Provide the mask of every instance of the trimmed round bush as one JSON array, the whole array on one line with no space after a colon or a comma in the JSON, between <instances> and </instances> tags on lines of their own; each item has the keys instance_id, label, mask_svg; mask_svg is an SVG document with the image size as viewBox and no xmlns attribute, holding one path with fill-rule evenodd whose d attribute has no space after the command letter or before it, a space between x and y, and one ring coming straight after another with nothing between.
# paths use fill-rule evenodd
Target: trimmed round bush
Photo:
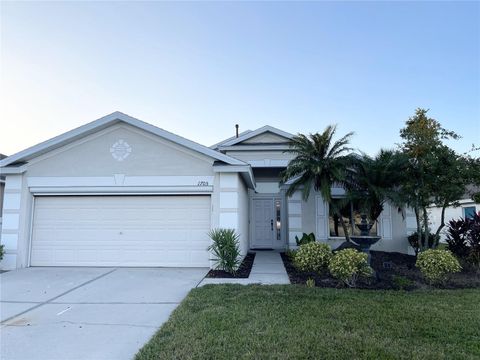
<instances>
[{"instance_id":1,"label":"trimmed round bush","mask_svg":"<svg viewBox=\"0 0 480 360\"><path fill-rule=\"evenodd\" d=\"M300 246L298 250L296 251L294 259L294 263L295 267L301 271L314 272L320 272L327 268L330 260L332 256L332 251L329 245L322 243L315 242L311 242Z\"/></svg>"},{"instance_id":2,"label":"trimmed round bush","mask_svg":"<svg viewBox=\"0 0 480 360\"><path fill-rule=\"evenodd\" d=\"M368 263L368 256L366 253L360 252L352 248L349 248L337 251L331 260L328 268L332 276L337 279L340 280L350 287L355 287L358 279L364 277L368 277L373 274L373 270Z\"/></svg>"},{"instance_id":3,"label":"trimmed round bush","mask_svg":"<svg viewBox=\"0 0 480 360\"><path fill-rule=\"evenodd\" d=\"M461 271L461 267L456 257L448 250L430 249L420 253L417 257L416 265L420 270L427 281L433 284L436 284L444 282L450 274Z\"/></svg>"}]
</instances>

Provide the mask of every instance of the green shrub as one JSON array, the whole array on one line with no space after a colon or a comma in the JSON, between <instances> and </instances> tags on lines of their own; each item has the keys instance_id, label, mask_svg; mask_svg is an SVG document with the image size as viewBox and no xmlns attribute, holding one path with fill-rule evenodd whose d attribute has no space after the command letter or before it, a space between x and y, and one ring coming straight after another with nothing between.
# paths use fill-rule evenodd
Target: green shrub
<instances>
[{"instance_id":1,"label":"green shrub","mask_svg":"<svg viewBox=\"0 0 480 360\"><path fill-rule=\"evenodd\" d=\"M285 255L292 261L294 261L295 256L296 252L297 251L292 249L288 249L285 251Z\"/></svg>"},{"instance_id":2,"label":"green shrub","mask_svg":"<svg viewBox=\"0 0 480 360\"><path fill-rule=\"evenodd\" d=\"M332 256L332 252L330 246L326 244L322 243L315 242L311 242L300 246L295 255L294 262L295 267L301 271L314 272L320 272L326 269Z\"/></svg>"},{"instance_id":3,"label":"green shrub","mask_svg":"<svg viewBox=\"0 0 480 360\"><path fill-rule=\"evenodd\" d=\"M461 267L456 257L448 250L439 250L429 249L419 254L417 258L416 265L420 270L427 281L433 284L436 284L444 282L450 274L461 271Z\"/></svg>"},{"instance_id":4,"label":"green shrub","mask_svg":"<svg viewBox=\"0 0 480 360\"><path fill-rule=\"evenodd\" d=\"M364 277L368 277L373 274L373 270L368 264L368 255L351 248L337 251L331 260L328 268L332 276L340 280L350 287L355 287L358 279Z\"/></svg>"},{"instance_id":5,"label":"green shrub","mask_svg":"<svg viewBox=\"0 0 480 360\"><path fill-rule=\"evenodd\" d=\"M315 236L313 232L309 234L303 233L301 240L297 237L299 236L295 236L297 246L299 246L310 243L315 242Z\"/></svg>"},{"instance_id":6,"label":"green shrub","mask_svg":"<svg viewBox=\"0 0 480 360\"><path fill-rule=\"evenodd\" d=\"M235 274L240 264L240 257L241 255L239 245L239 235L235 233L235 229L226 229L220 228L211 230L208 234L212 240L212 244L207 249L212 253L215 264L215 269L223 270L230 273Z\"/></svg>"},{"instance_id":7,"label":"green shrub","mask_svg":"<svg viewBox=\"0 0 480 360\"><path fill-rule=\"evenodd\" d=\"M0 262L3 258L4 256L4 245L2 245L4 244L0 245Z\"/></svg>"},{"instance_id":8,"label":"green shrub","mask_svg":"<svg viewBox=\"0 0 480 360\"><path fill-rule=\"evenodd\" d=\"M306 281L306 286L310 288L316 287L315 286L315 280L312 278L308 278Z\"/></svg>"},{"instance_id":9,"label":"green shrub","mask_svg":"<svg viewBox=\"0 0 480 360\"><path fill-rule=\"evenodd\" d=\"M395 275L392 279L394 285L396 289L403 290L405 290L413 287L414 283L412 280L403 276Z\"/></svg>"},{"instance_id":10,"label":"green shrub","mask_svg":"<svg viewBox=\"0 0 480 360\"><path fill-rule=\"evenodd\" d=\"M407 238L410 245L414 250L416 255L417 255L422 247L425 248L425 247L430 248L437 246L440 238L434 234L429 232L428 237L428 244L425 245L424 234L426 233L422 232L421 235L421 246L418 240L418 232L415 232L411 234Z\"/></svg>"}]
</instances>

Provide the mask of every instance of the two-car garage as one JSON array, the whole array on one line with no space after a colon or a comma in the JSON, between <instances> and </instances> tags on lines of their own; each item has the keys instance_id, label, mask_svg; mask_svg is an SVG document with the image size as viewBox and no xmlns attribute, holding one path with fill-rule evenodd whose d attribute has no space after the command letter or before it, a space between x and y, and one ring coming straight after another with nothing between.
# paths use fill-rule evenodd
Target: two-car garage
<instances>
[{"instance_id":1,"label":"two-car garage","mask_svg":"<svg viewBox=\"0 0 480 360\"><path fill-rule=\"evenodd\" d=\"M208 232L211 226L210 220L211 216L210 195L172 195L86 196L35 196L31 243L30 266L171 266L202 267L209 266L209 255L206 249L209 244Z\"/></svg>"},{"instance_id":2,"label":"two-car garage","mask_svg":"<svg viewBox=\"0 0 480 360\"><path fill-rule=\"evenodd\" d=\"M0 237L0 244L4 246L5 254L0 263L1 270L40 266L84 267L209 267L213 265L208 247L211 243L208 233L212 228L223 227L236 229L240 235L241 252L248 250L248 191L255 188L253 173L249 164L124 114L116 112L0 160L0 172L6 176Z\"/></svg>"}]
</instances>

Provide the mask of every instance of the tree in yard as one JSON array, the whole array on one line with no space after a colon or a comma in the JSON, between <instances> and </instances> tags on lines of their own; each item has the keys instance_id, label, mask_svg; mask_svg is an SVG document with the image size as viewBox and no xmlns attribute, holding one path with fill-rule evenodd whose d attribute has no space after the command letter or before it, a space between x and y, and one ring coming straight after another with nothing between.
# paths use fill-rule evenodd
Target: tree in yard
<instances>
[{"instance_id":1,"label":"tree in yard","mask_svg":"<svg viewBox=\"0 0 480 360\"><path fill-rule=\"evenodd\" d=\"M329 125L322 133L318 133L307 135L299 134L293 137L290 142L290 148L286 151L295 155L281 175L283 184L290 182L287 192L287 196L291 196L296 190L302 189L302 195L304 200L308 199L311 189L320 192L324 200L331 204L336 216L338 217L345 234L346 241L350 241L349 232L341 214L341 207L332 201L332 196L331 189L334 184L342 185L346 177L346 170L349 166L351 160L348 153L353 149L348 147L349 141L353 133L349 133L335 142L333 138L336 131L336 126Z\"/></svg>"},{"instance_id":2,"label":"tree in yard","mask_svg":"<svg viewBox=\"0 0 480 360\"><path fill-rule=\"evenodd\" d=\"M445 226L445 211L448 206L459 206L459 200L466 194L468 185L476 185L480 184L480 166L479 159L476 159L462 155L457 154L451 149L445 146L440 146L435 152L432 161L427 168L431 177L430 190L432 194L432 201L436 206L441 208L441 214L440 223L435 232L435 237L438 241L440 233Z\"/></svg>"},{"instance_id":3,"label":"tree in yard","mask_svg":"<svg viewBox=\"0 0 480 360\"><path fill-rule=\"evenodd\" d=\"M414 116L408 119L404 128L400 130L400 135L403 140L399 147L408 159L408 164L405 169L405 177L401 189L401 193L404 202L414 210L416 218L418 241L422 249L428 246L429 227L427 208L434 204L442 208L441 224L435 233L437 241L432 245L437 246L438 236L444 225L445 208L452 205L465 193L467 185L477 183L479 169L477 160L463 155L458 155L442 142L447 139L458 139L459 137L456 133L444 129L438 121L427 116L428 110L417 108Z\"/></svg>"},{"instance_id":4,"label":"tree in yard","mask_svg":"<svg viewBox=\"0 0 480 360\"><path fill-rule=\"evenodd\" d=\"M403 178L404 170L407 164L407 159L402 153L390 150L381 150L377 156L373 157L363 154L359 157L354 157L348 170L345 182L345 186L348 198L359 206L361 212L368 217L370 224L373 224L381 214L387 201L399 207L403 206L402 199L399 195L398 190L403 182Z\"/></svg>"}]
</instances>

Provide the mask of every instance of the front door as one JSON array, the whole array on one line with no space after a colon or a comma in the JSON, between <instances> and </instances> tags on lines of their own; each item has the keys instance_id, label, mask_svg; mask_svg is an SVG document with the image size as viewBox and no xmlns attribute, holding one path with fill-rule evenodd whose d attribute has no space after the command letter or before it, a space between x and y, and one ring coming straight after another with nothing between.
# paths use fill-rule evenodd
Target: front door
<instances>
[{"instance_id":1,"label":"front door","mask_svg":"<svg viewBox=\"0 0 480 360\"><path fill-rule=\"evenodd\" d=\"M253 224L253 231L252 248L272 248L279 247L275 243L276 240L280 240L280 199L270 198L263 198L253 199L253 212L252 216Z\"/></svg>"}]
</instances>

